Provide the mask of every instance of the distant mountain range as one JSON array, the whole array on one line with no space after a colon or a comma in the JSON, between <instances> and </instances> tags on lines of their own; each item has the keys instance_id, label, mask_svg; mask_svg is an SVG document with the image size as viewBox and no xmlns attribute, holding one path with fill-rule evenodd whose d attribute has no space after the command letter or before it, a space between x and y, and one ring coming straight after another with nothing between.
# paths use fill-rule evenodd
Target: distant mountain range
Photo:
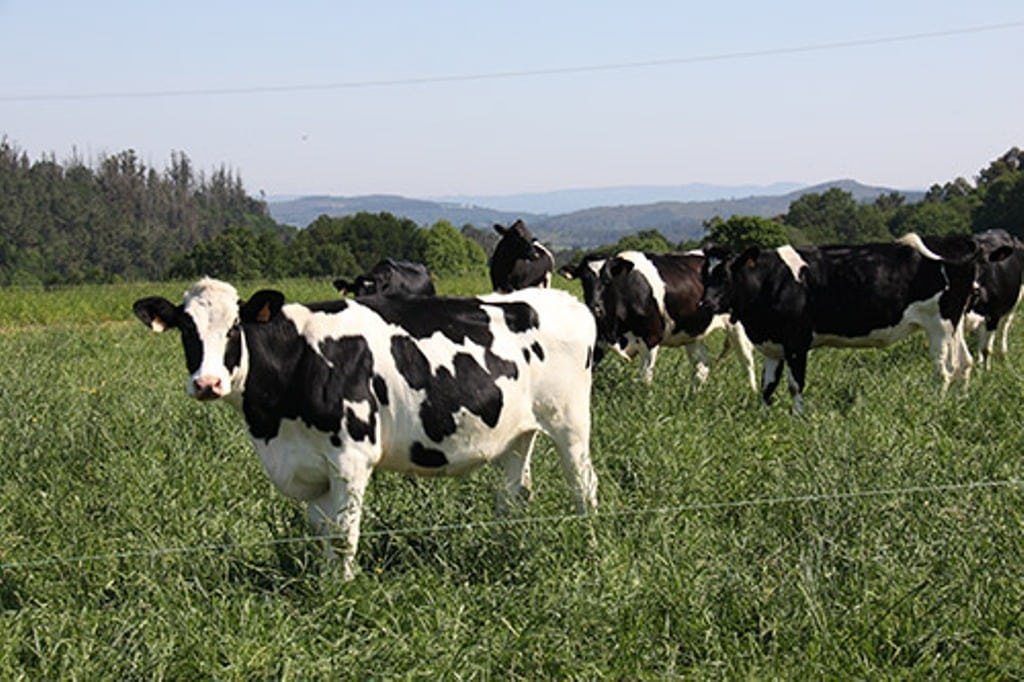
<instances>
[{"instance_id":1,"label":"distant mountain range","mask_svg":"<svg viewBox=\"0 0 1024 682\"><path fill-rule=\"evenodd\" d=\"M919 201L925 193L864 185L852 180L838 180L811 186L783 183L766 186L726 186L697 184L680 186L639 186L568 190L552 192L496 196L456 196L433 199L415 199L392 195L368 195L351 197L311 196L281 200L270 199L268 205L272 218L281 223L304 227L321 215L339 217L360 212L388 212L426 226L445 219L458 227L467 224L486 229L495 223L507 224L521 218L538 238L556 248L589 248L614 242L623 236L643 230L656 229L672 242L701 238L704 233L703 223L714 216L755 215L770 217L785 213L793 201L806 193L822 193L834 187L850 192L857 201L869 202L881 195L897 191L911 202Z\"/></svg>"}]
</instances>

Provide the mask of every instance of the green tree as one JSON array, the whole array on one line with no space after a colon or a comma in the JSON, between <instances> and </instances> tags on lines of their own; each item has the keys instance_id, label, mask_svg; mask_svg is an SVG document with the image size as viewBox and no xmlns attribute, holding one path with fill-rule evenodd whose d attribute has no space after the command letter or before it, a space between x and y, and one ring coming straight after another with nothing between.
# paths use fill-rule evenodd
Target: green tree
<instances>
[{"instance_id":1,"label":"green tree","mask_svg":"<svg viewBox=\"0 0 1024 682\"><path fill-rule=\"evenodd\" d=\"M765 247L774 247L786 244L789 240L785 227L776 221L757 216L732 216L725 221L716 216L706 223L707 234L706 239L715 244L725 246L735 250L754 245Z\"/></svg>"},{"instance_id":2,"label":"green tree","mask_svg":"<svg viewBox=\"0 0 1024 682\"><path fill-rule=\"evenodd\" d=\"M486 255L479 243L459 232L450 222L442 220L437 222L425 232L424 262L433 274L441 276L459 276L482 270L486 264Z\"/></svg>"},{"instance_id":3,"label":"green tree","mask_svg":"<svg viewBox=\"0 0 1024 682\"><path fill-rule=\"evenodd\" d=\"M815 243L842 243L851 244L887 240L889 235L885 225L877 211L865 210L855 200L852 194L838 188L831 188L822 194L814 193L805 194L790 204L789 210L783 219L786 225L798 229L810 240Z\"/></svg>"}]
</instances>

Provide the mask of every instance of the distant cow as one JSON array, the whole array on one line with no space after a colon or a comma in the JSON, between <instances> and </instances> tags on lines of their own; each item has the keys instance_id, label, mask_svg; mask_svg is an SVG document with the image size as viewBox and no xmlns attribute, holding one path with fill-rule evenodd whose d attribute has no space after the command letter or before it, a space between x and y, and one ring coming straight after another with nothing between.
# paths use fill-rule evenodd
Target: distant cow
<instances>
[{"instance_id":1,"label":"distant cow","mask_svg":"<svg viewBox=\"0 0 1024 682\"><path fill-rule=\"evenodd\" d=\"M473 298L400 298L376 296L311 304L285 304L282 293L263 289L244 302L231 284L203 278L186 292L182 306L156 296L135 302L134 313L156 332L175 327L182 333L188 372L187 394L199 400L224 399L242 412L252 441L272 482L286 495L306 502L310 521L319 534L339 538L345 577L353 576L364 493L374 468L426 475L462 475L490 461L505 474L498 498L500 511L531 497L530 460L536 433L541 430L553 438L579 512L595 508L597 484L589 456L591 365L595 330L591 313L568 292L535 289Z\"/></svg>"},{"instance_id":2,"label":"distant cow","mask_svg":"<svg viewBox=\"0 0 1024 682\"><path fill-rule=\"evenodd\" d=\"M613 349L627 358L641 355L641 373L643 380L650 383L659 347L683 346L693 366L698 384L707 380L711 360L703 338L711 331L721 328L727 333L727 348L735 346L752 388L757 390L752 347L740 325L730 322L727 315L714 315L698 308L704 289L700 274L705 257L698 252L683 254L658 254L624 251L603 261L597 258L586 259L572 270L563 268L562 272L582 279L585 298L596 319L600 345Z\"/></svg>"},{"instance_id":3,"label":"distant cow","mask_svg":"<svg viewBox=\"0 0 1024 682\"><path fill-rule=\"evenodd\" d=\"M781 377L783 366L788 367L788 382L796 411L801 411L808 350L817 347L884 347L921 328L928 335L932 357L945 388L954 379L968 380L971 360L964 341L962 321L977 275L978 250L970 238L952 239L945 258L928 249L917 235L908 235L896 243L796 248L789 246L763 250L753 247L733 257L719 249L710 249L704 268L705 291L700 306L714 315L728 311L742 323L749 337L766 358L761 391L764 402L769 403Z\"/></svg>"},{"instance_id":4,"label":"distant cow","mask_svg":"<svg viewBox=\"0 0 1024 682\"><path fill-rule=\"evenodd\" d=\"M976 331L979 360L985 368L989 368L994 351L1005 357L1008 349L1007 339L1017 303L1020 299L1024 282L1024 243L1004 230L994 229L973 235L975 242L984 254L997 254L996 261L992 263L989 258L982 259L978 279L978 286L965 320L966 331ZM994 344L998 335L999 347ZM998 255L1009 254L1000 259Z\"/></svg>"},{"instance_id":5,"label":"distant cow","mask_svg":"<svg viewBox=\"0 0 1024 682\"><path fill-rule=\"evenodd\" d=\"M505 293L529 287L549 287L554 266L554 259L550 251L537 240L526 227L522 220L517 220L512 226L506 227L496 224L493 229L501 236L489 261L490 277L494 291Z\"/></svg>"},{"instance_id":6,"label":"distant cow","mask_svg":"<svg viewBox=\"0 0 1024 682\"><path fill-rule=\"evenodd\" d=\"M351 293L357 297L378 294L388 296L435 296L435 288L429 271L424 264L405 260L387 258L377 263L369 272L357 276L351 281L344 279L335 279L333 283L340 294Z\"/></svg>"}]
</instances>

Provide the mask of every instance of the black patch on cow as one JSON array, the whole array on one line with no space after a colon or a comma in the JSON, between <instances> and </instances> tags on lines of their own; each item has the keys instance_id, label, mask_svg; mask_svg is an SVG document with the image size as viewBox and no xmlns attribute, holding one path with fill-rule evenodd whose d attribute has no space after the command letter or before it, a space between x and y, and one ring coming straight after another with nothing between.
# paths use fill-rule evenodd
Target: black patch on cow
<instances>
[{"instance_id":1,"label":"black patch on cow","mask_svg":"<svg viewBox=\"0 0 1024 682\"><path fill-rule=\"evenodd\" d=\"M300 419L308 426L332 435L332 443L339 448L344 416L347 433L354 438L376 440L378 402L371 388L373 373L373 357L366 340L356 336L322 341L319 354L299 335L293 323L282 315L267 322L247 322L244 326L250 357L250 369L244 393L243 408L252 437L269 441L279 433L281 419ZM367 420L356 417L344 403L369 403Z\"/></svg>"},{"instance_id":2,"label":"black patch on cow","mask_svg":"<svg viewBox=\"0 0 1024 682\"><path fill-rule=\"evenodd\" d=\"M462 344L467 341L488 348L493 341L493 334L490 328L490 318L485 308L486 304L476 299L437 297L400 298L380 296L372 296L358 301L373 310L387 322L401 328L414 339L426 339L439 332L456 344Z\"/></svg>"},{"instance_id":3,"label":"black patch on cow","mask_svg":"<svg viewBox=\"0 0 1024 682\"><path fill-rule=\"evenodd\" d=\"M448 460L444 452L436 449L426 447L418 442L414 442L411 448L410 455L411 462L416 465L427 468L439 468L447 465Z\"/></svg>"},{"instance_id":4,"label":"black patch on cow","mask_svg":"<svg viewBox=\"0 0 1024 682\"><path fill-rule=\"evenodd\" d=\"M360 441L368 439L371 443L375 443L375 437L374 428L375 424L374 417L371 415L369 422L363 420L357 416L351 407L347 407L345 411L345 420L347 429L350 436L355 440Z\"/></svg>"},{"instance_id":5,"label":"black patch on cow","mask_svg":"<svg viewBox=\"0 0 1024 682\"><path fill-rule=\"evenodd\" d=\"M372 381L372 387L375 395L380 405L385 406L389 405L389 399L386 382L380 375L375 374Z\"/></svg>"},{"instance_id":6,"label":"black patch on cow","mask_svg":"<svg viewBox=\"0 0 1024 682\"><path fill-rule=\"evenodd\" d=\"M199 330L196 329L196 324L190 316L192 315L182 314L177 328L181 330L181 344L185 350L185 366L188 370L188 374L196 374L203 363L203 340L199 338Z\"/></svg>"},{"instance_id":7,"label":"black patch on cow","mask_svg":"<svg viewBox=\"0 0 1024 682\"><path fill-rule=\"evenodd\" d=\"M543 348L538 341L533 341L535 342L531 345L531 349L538 359L543 362L545 358L545 354Z\"/></svg>"},{"instance_id":8,"label":"black patch on cow","mask_svg":"<svg viewBox=\"0 0 1024 682\"><path fill-rule=\"evenodd\" d=\"M518 369L515 363L500 357L489 350L485 351L485 361L487 370L495 379L501 376L507 377L513 379L517 379L519 374Z\"/></svg>"},{"instance_id":9,"label":"black patch on cow","mask_svg":"<svg viewBox=\"0 0 1024 682\"><path fill-rule=\"evenodd\" d=\"M392 356L399 372L412 389L427 391L419 412L424 431L434 442L439 442L456 431L455 415L463 408L482 419L491 428L497 424L503 404L502 393L495 383L498 377L518 378L518 368L515 363L498 356L489 350L485 351L485 368L467 353L457 353L452 360L453 371L445 367L438 368L436 373L432 372L428 360L413 340L407 337L397 336L391 339Z\"/></svg>"},{"instance_id":10,"label":"black patch on cow","mask_svg":"<svg viewBox=\"0 0 1024 682\"><path fill-rule=\"evenodd\" d=\"M531 361L531 355L529 349L523 347L522 352L522 353L528 365Z\"/></svg>"},{"instance_id":11,"label":"black patch on cow","mask_svg":"<svg viewBox=\"0 0 1024 682\"><path fill-rule=\"evenodd\" d=\"M226 369L231 372L239 366L241 362L242 346L242 340L241 327L239 323L235 323L229 330L227 336L227 343L225 349L225 354L224 361Z\"/></svg>"},{"instance_id":12,"label":"black patch on cow","mask_svg":"<svg viewBox=\"0 0 1024 682\"><path fill-rule=\"evenodd\" d=\"M507 328L514 333L524 333L530 330L539 328L539 317L535 309L527 303L520 302L492 304L501 307Z\"/></svg>"},{"instance_id":13,"label":"black patch on cow","mask_svg":"<svg viewBox=\"0 0 1024 682\"><path fill-rule=\"evenodd\" d=\"M588 346L587 351L585 363L585 369L589 370L592 368L594 359L594 350L592 346Z\"/></svg>"},{"instance_id":14,"label":"black patch on cow","mask_svg":"<svg viewBox=\"0 0 1024 682\"><path fill-rule=\"evenodd\" d=\"M336 433L332 433L330 439L331 444L336 447L340 447L342 444L341 437Z\"/></svg>"},{"instance_id":15,"label":"black patch on cow","mask_svg":"<svg viewBox=\"0 0 1024 682\"><path fill-rule=\"evenodd\" d=\"M419 348L413 339L406 336L394 336L391 340L391 353L399 372L410 387L416 390L423 390L427 388L431 379L431 372L428 360Z\"/></svg>"}]
</instances>

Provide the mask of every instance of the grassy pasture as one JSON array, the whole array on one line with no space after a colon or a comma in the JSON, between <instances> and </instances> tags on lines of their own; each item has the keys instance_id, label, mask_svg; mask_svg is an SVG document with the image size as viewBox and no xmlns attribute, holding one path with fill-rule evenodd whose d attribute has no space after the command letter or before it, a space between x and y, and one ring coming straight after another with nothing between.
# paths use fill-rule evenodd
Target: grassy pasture
<instances>
[{"instance_id":1,"label":"grassy pasture","mask_svg":"<svg viewBox=\"0 0 1024 682\"><path fill-rule=\"evenodd\" d=\"M600 515L575 519L553 448L541 438L534 460L535 497L529 508L506 524L494 522L494 473L486 469L464 480L424 480L381 474L369 486L357 580L341 583L308 540L303 508L272 489L246 439L240 418L225 405L200 405L184 398L184 361L177 334L151 335L130 316L131 301L157 292L177 301L185 284L159 284L0 292L0 679L523 679L806 678L1013 679L1024 677L1024 487L1019 483L1024 442L1020 416L1024 355L1024 324L1011 337L1011 359L992 373L976 370L969 392L939 397L921 336L884 351L816 351L811 354L805 416L793 417L784 390L773 409L759 409L732 357L715 366L708 386L695 390L683 352L663 351L652 387L639 383L636 368L609 357L595 375L592 452L600 482ZM329 282L276 282L293 300L330 297ZM442 292L465 293L487 289L483 279L441 283Z\"/></svg>"}]
</instances>

